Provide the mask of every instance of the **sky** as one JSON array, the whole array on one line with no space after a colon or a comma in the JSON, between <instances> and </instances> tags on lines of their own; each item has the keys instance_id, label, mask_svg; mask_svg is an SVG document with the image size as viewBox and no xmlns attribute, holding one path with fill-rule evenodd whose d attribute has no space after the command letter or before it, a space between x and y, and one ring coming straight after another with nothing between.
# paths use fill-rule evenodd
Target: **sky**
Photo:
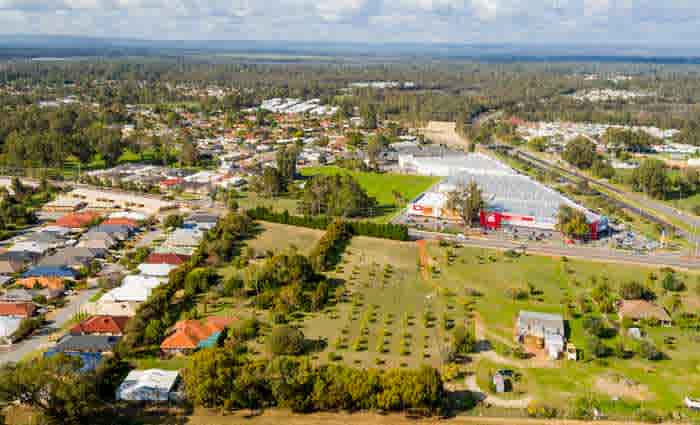
<instances>
[{"instance_id":1,"label":"sky","mask_svg":"<svg viewBox=\"0 0 700 425\"><path fill-rule=\"evenodd\" d=\"M53 34L160 40L238 40L390 42L454 43L467 44L490 43L554 44L567 43L593 45L631 44L635 45L700 47L700 0L0 0L0 34Z\"/></svg>"}]
</instances>

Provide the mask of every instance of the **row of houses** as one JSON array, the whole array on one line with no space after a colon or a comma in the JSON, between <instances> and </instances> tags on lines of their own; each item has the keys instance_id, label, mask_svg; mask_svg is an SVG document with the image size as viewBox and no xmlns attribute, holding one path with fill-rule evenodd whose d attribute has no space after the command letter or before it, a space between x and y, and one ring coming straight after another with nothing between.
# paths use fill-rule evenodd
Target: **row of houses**
<instances>
[{"instance_id":1,"label":"row of houses","mask_svg":"<svg viewBox=\"0 0 700 425\"><path fill-rule=\"evenodd\" d=\"M138 232L141 223L132 219L116 216L103 217L95 213L70 213L62 216L49 225L38 227L12 239L7 243L7 247L0 254L0 275L6 289L0 296L0 344L9 344L13 342L11 336L19 328L21 321L27 319L44 310L46 303L63 296L75 282L84 279L101 267L109 253Z\"/></svg>"}]
</instances>

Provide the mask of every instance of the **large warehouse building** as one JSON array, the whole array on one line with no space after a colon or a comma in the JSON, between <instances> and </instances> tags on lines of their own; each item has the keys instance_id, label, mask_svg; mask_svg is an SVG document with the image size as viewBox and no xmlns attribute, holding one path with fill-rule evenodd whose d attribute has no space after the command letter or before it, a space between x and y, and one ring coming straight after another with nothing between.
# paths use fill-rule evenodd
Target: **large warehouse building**
<instances>
[{"instance_id":1,"label":"large warehouse building","mask_svg":"<svg viewBox=\"0 0 700 425\"><path fill-rule=\"evenodd\" d=\"M549 231L555 229L559 208L564 204L584 212L591 227L591 237L595 239L601 233L608 230L608 219L587 210L556 191L514 170L501 162L486 155L476 154L453 154L440 157L422 157L407 155L399 157L400 165L405 171L428 175L445 176L444 180L430 191L421 195L409 205L408 211L410 215L456 220L457 216L446 208L447 194L459 186L475 182L482 191L486 207L481 213L481 225L487 228L496 229L506 226L515 226Z\"/></svg>"}]
</instances>

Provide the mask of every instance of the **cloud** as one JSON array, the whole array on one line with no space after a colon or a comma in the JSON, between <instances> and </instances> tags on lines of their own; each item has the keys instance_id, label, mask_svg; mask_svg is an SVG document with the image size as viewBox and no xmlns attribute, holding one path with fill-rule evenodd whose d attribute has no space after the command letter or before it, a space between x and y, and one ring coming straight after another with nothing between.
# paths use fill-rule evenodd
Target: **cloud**
<instances>
[{"instance_id":1,"label":"cloud","mask_svg":"<svg viewBox=\"0 0 700 425\"><path fill-rule=\"evenodd\" d=\"M536 43L675 43L679 40L690 45L700 42L700 5L697 0L391 0L0 0L0 33L66 34L133 37L159 39L253 39L386 42L402 41L421 42L446 41L458 43L505 42Z\"/></svg>"}]
</instances>

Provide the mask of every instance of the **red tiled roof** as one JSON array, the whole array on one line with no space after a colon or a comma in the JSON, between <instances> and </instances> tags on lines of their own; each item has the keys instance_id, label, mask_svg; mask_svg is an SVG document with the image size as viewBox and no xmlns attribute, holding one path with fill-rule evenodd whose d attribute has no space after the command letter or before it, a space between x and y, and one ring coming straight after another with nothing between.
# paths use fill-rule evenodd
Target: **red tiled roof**
<instances>
[{"instance_id":1,"label":"red tiled roof","mask_svg":"<svg viewBox=\"0 0 700 425\"><path fill-rule=\"evenodd\" d=\"M59 226L70 228L78 228L83 227L89 224L94 220L99 218L101 215L94 213L87 212L83 213L73 213L67 214L56 220L55 224Z\"/></svg>"},{"instance_id":2,"label":"red tiled roof","mask_svg":"<svg viewBox=\"0 0 700 425\"><path fill-rule=\"evenodd\" d=\"M184 182L184 179L180 178L168 178L170 179L166 179L160 182L161 185L166 186L172 186L180 184Z\"/></svg>"},{"instance_id":3,"label":"red tiled roof","mask_svg":"<svg viewBox=\"0 0 700 425\"><path fill-rule=\"evenodd\" d=\"M189 256L172 253L153 253L148 256L144 262L147 264L160 264L179 265L185 262L189 259Z\"/></svg>"},{"instance_id":4,"label":"red tiled roof","mask_svg":"<svg viewBox=\"0 0 700 425\"><path fill-rule=\"evenodd\" d=\"M76 325L70 329L70 333L78 335L91 334L123 335L126 324L130 318L126 316L117 316L100 315L96 316L93 316Z\"/></svg>"},{"instance_id":5,"label":"red tiled roof","mask_svg":"<svg viewBox=\"0 0 700 425\"><path fill-rule=\"evenodd\" d=\"M33 303L0 303L0 316L18 316L27 317L31 316L34 312L36 308Z\"/></svg>"},{"instance_id":6,"label":"red tiled roof","mask_svg":"<svg viewBox=\"0 0 700 425\"><path fill-rule=\"evenodd\" d=\"M65 289L65 285L63 279L59 277L29 277L27 278L19 279L16 283L28 289L33 289L37 285L43 288L48 288L52 290L59 290L63 291Z\"/></svg>"},{"instance_id":7,"label":"red tiled roof","mask_svg":"<svg viewBox=\"0 0 700 425\"><path fill-rule=\"evenodd\" d=\"M111 218L106 220L101 224L108 225L121 225L134 227L138 227L139 225L137 221L132 219L126 218Z\"/></svg>"},{"instance_id":8,"label":"red tiled roof","mask_svg":"<svg viewBox=\"0 0 700 425\"><path fill-rule=\"evenodd\" d=\"M191 349L195 349L199 343L217 332L221 332L236 319L231 318L217 317L209 317L205 322L194 320L188 320L180 321L175 324L174 331L171 335L166 338L161 345L161 349L166 350Z\"/></svg>"}]
</instances>

